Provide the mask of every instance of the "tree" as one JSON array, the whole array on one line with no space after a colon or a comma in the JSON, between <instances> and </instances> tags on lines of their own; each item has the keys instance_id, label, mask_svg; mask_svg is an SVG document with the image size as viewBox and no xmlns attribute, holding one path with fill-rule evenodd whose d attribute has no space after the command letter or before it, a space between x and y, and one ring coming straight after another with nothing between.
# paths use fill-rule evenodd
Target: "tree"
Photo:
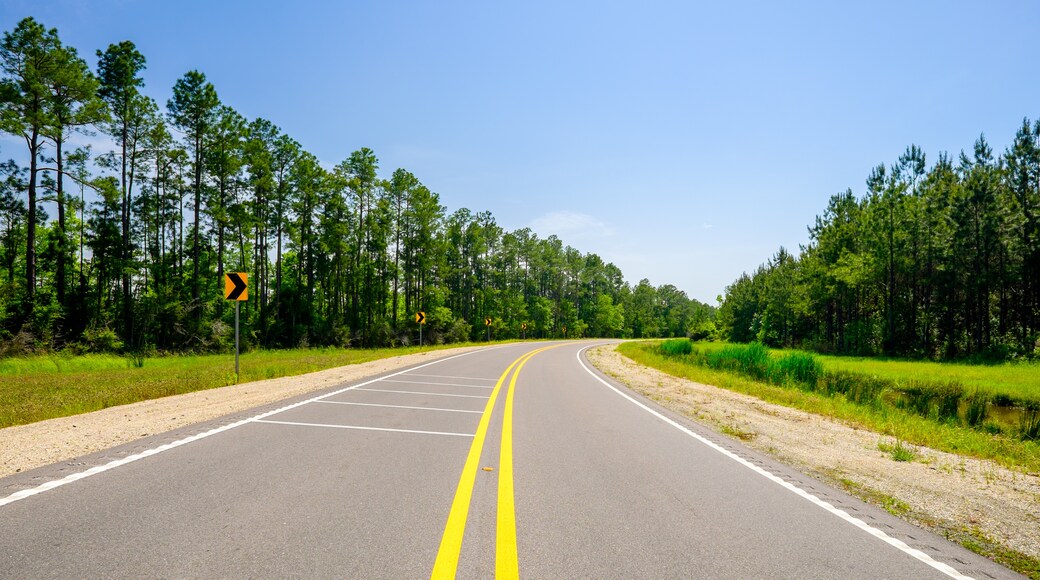
<instances>
[{"instance_id":1,"label":"tree","mask_svg":"<svg viewBox=\"0 0 1040 580\"><path fill-rule=\"evenodd\" d=\"M24 321L32 314L36 281L37 173L43 135L52 124L49 84L58 66L58 51L60 44L56 29L47 29L30 16L19 22L14 31L5 33L0 44L0 68L4 76L0 83L0 130L24 138L29 154L27 220L26 229L25 304Z\"/></svg>"},{"instance_id":2,"label":"tree","mask_svg":"<svg viewBox=\"0 0 1040 580\"><path fill-rule=\"evenodd\" d=\"M119 257L122 263L122 283L123 325L124 339L131 341L133 324L129 264L131 257L131 199L138 153L137 145L146 117L150 114L154 115L154 102L140 94L139 89L144 84L140 74L145 67L145 59L130 40L111 45L104 51L97 51L98 61L99 96L107 105L111 116L109 122L105 124L105 130L116 139L119 146L119 169L121 243Z\"/></svg>"},{"instance_id":3,"label":"tree","mask_svg":"<svg viewBox=\"0 0 1040 580\"><path fill-rule=\"evenodd\" d=\"M50 118L52 123L42 131L54 143L56 166L55 176L58 219L57 226L59 246L57 250L56 281L56 293L59 306L63 309L67 307L66 296L66 281L69 244L66 229L66 201L64 193L64 182L66 174L64 166L63 146L70 131L99 122L105 118L103 103L97 96L98 83L83 60L78 55L74 48L60 46L55 49L55 70L48 80Z\"/></svg>"},{"instance_id":4,"label":"tree","mask_svg":"<svg viewBox=\"0 0 1040 580\"><path fill-rule=\"evenodd\" d=\"M193 251L192 290L193 306L196 310L196 321L201 323L202 315L200 300L200 245L204 162L208 137L217 121L217 110L220 103L215 88L206 79L205 74L193 69L176 81L173 90L173 97L166 103L173 124L185 134L189 150L193 156L193 190L194 194L193 215Z\"/></svg>"}]
</instances>

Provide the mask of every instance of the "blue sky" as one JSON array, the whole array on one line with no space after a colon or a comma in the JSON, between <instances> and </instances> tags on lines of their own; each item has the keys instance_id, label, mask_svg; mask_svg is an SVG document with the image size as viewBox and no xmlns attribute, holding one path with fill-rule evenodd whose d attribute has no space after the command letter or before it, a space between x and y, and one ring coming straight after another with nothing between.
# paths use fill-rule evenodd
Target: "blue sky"
<instances>
[{"instance_id":1,"label":"blue sky","mask_svg":"<svg viewBox=\"0 0 1040 580\"><path fill-rule=\"evenodd\" d=\"M1037 30L1040 23L1040 3L1030 2L540 2L254 2L110 0L4 0L0 7L0 30L9 31L21 17L32 14L95 65L94 51L127 38L147 57L146 92L164 105L177 78L193 68L205 73L225 102L249 118L267 117L330 166L364 145L377 152L383 176L403 166L439 194L448 209L490 210L505 229L531 227L543 237L556 232L566 243L619 265L629 282L671 283L709 304L743 271L755 269L782 245L793 250L808 241L806 229L833 194L850 187L859 195L871 166L892 161L912 142L924 148L930 164L939 152L967 150L982 132L999 152L1006 147L1023 118L1040 116ZM0 156L18 154L17 141L4 140Z\"/></svg>"}]
</instances>

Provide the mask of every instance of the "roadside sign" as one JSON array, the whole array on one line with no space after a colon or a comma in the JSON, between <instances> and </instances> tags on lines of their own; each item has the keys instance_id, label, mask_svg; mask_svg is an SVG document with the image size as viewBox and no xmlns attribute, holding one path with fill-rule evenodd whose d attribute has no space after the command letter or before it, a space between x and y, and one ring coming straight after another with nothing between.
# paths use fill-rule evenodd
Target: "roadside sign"
<instances>
[{"instance_id":1,"label":"roadside sign","mask_svg":"<svg viewBox=\"0 0 1040 580\"><path fill-rule=\"evenodd\" d=\"M422 311L420 311L416 313L415 318L416 323L417 323L421 325L425 323L425 313Z\"/></svg>"},{"instance_id":2,"label":"roadside sign","mask_svg":"<svg viewBox=\"0 0 1040 580\"><path fill-rule=\"evenodd\" d=\"M492 322L492 318L490 317L486 317L484 321L486 326L491 326Z\"/></svg>"},{"instance_id":3,"label":"roadside sign","mask_svg":"<svg viewBox=\"0 0 1040 580\"><path fill-rule=\"evenodd\" d=\"M521 325L521 329L524 330L528 329L527 328L527 324L526 323L522 323Z\"/></svg>"},{"instance_id":4,"label":"roadside sign","mask_svg":"<svg viewBox=\"0 0 1040 580\"><path fill-rule=\"evenodd\" d=\"M240 351L239 340L239 302L248 300L248 273L238 272L238 273L225 273L225 299L236 301L235 314L235 365L236 383L239 376L239 355Z\"/></svg>"},{"instance_id":5,"label":"roadside sign","mask_svg":"<svg viewBox=\"0 0 1040 580\"><path fill-rule=\"evenodd\" d=\"M248 299L248 289L247 285L248 273L227 273L225 276L225 299L239 301L244 301Z\"/></svg>"}]
</instances>

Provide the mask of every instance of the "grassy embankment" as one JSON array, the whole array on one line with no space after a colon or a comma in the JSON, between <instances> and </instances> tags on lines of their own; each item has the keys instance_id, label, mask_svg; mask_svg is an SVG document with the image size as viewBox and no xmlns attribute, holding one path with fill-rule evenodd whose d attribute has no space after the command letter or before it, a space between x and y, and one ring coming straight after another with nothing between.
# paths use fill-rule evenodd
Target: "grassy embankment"
<instances>
[{"instance_id":1,"label":"grassy embankment","mask_svg":"<svg viewBox=\"0 0 1040 580\"><path fill-rule=\"evenodd\" d=\"M82 413L134 402L235 384L234 354L173 356L138 359L113 355L64 356L60 355L0 359L0 428ZM239 383L301 374L330 368L420 352L419 346L389 349L298 349L248 352L241 355ZM442 346L423 346L422 351L468 346L462 343Z\"/></svg>"},{"instance_id":2,"label":"grassy embankment","mask_svg":"<svg viewBox=\"0 0 1040 580\"><path fill-rule=\"evenodd\" d=\"M661 343L627 343L618 347L622 353L636 361L680 377L741 392L772 402L839 419L907 442L957 454L995 460L1002 465L1040 474L1040 442L1037 438L1040 364L980 366L816 356L796 351L769 351L748 346L705 343L691 344L686 340ZM1009 423L997 413L995 403L1014 405L1015 419Z\"/></svg>"}]
</instances>

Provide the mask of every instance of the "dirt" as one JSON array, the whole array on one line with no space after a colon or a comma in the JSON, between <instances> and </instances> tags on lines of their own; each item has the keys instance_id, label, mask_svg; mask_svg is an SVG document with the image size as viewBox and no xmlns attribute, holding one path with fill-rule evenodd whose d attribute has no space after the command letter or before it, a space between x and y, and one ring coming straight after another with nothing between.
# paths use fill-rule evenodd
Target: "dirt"
<instances>
[{"instance_id":1,"label":"dirt","mask_svg":"<svg viewBox=\"0 0 1040 580\"><path fill-rule=\"evenodd\" d=\"M897 463L877 445L892 442L878 434L823 417L769 403L753 397L675 377L637 364L616 352L613 345L590 350L591 363L627 386L671 409L743 440L746 444L821 479L875 498L888 496L906 504L899 514L942 533L980 532L1003 545L1040 559L1040 477L1003 468L991 461L968 458L924 448L914 448L917 460ZM404 367L472 350L477 346L403 356L294 376L156 399L65 418L0 429L0 477L70 459L160 433Z\"/></svg>"},{"instance_id":2,"label":"dirt","mask_svg":"<svg viewBox=\"0 0 1040 580\"><path fill-rule=\"evenodd\" d=\"M638 364L616 352L614 345L589 350L589 359L597 368L665 407L706 424L811 475L877 502L887 496L903 503L880 501L903 517L943 535L978 536L979 532L1000 544L1035 558L1040 558L1040 476L1008 469L988 460L970 458L911 445L917 459L897 463L878 443L890 445L896 442L877 433L844 424L839 421L763 401L758 398L679 378Z\"/></svg>"}]
</instances>

